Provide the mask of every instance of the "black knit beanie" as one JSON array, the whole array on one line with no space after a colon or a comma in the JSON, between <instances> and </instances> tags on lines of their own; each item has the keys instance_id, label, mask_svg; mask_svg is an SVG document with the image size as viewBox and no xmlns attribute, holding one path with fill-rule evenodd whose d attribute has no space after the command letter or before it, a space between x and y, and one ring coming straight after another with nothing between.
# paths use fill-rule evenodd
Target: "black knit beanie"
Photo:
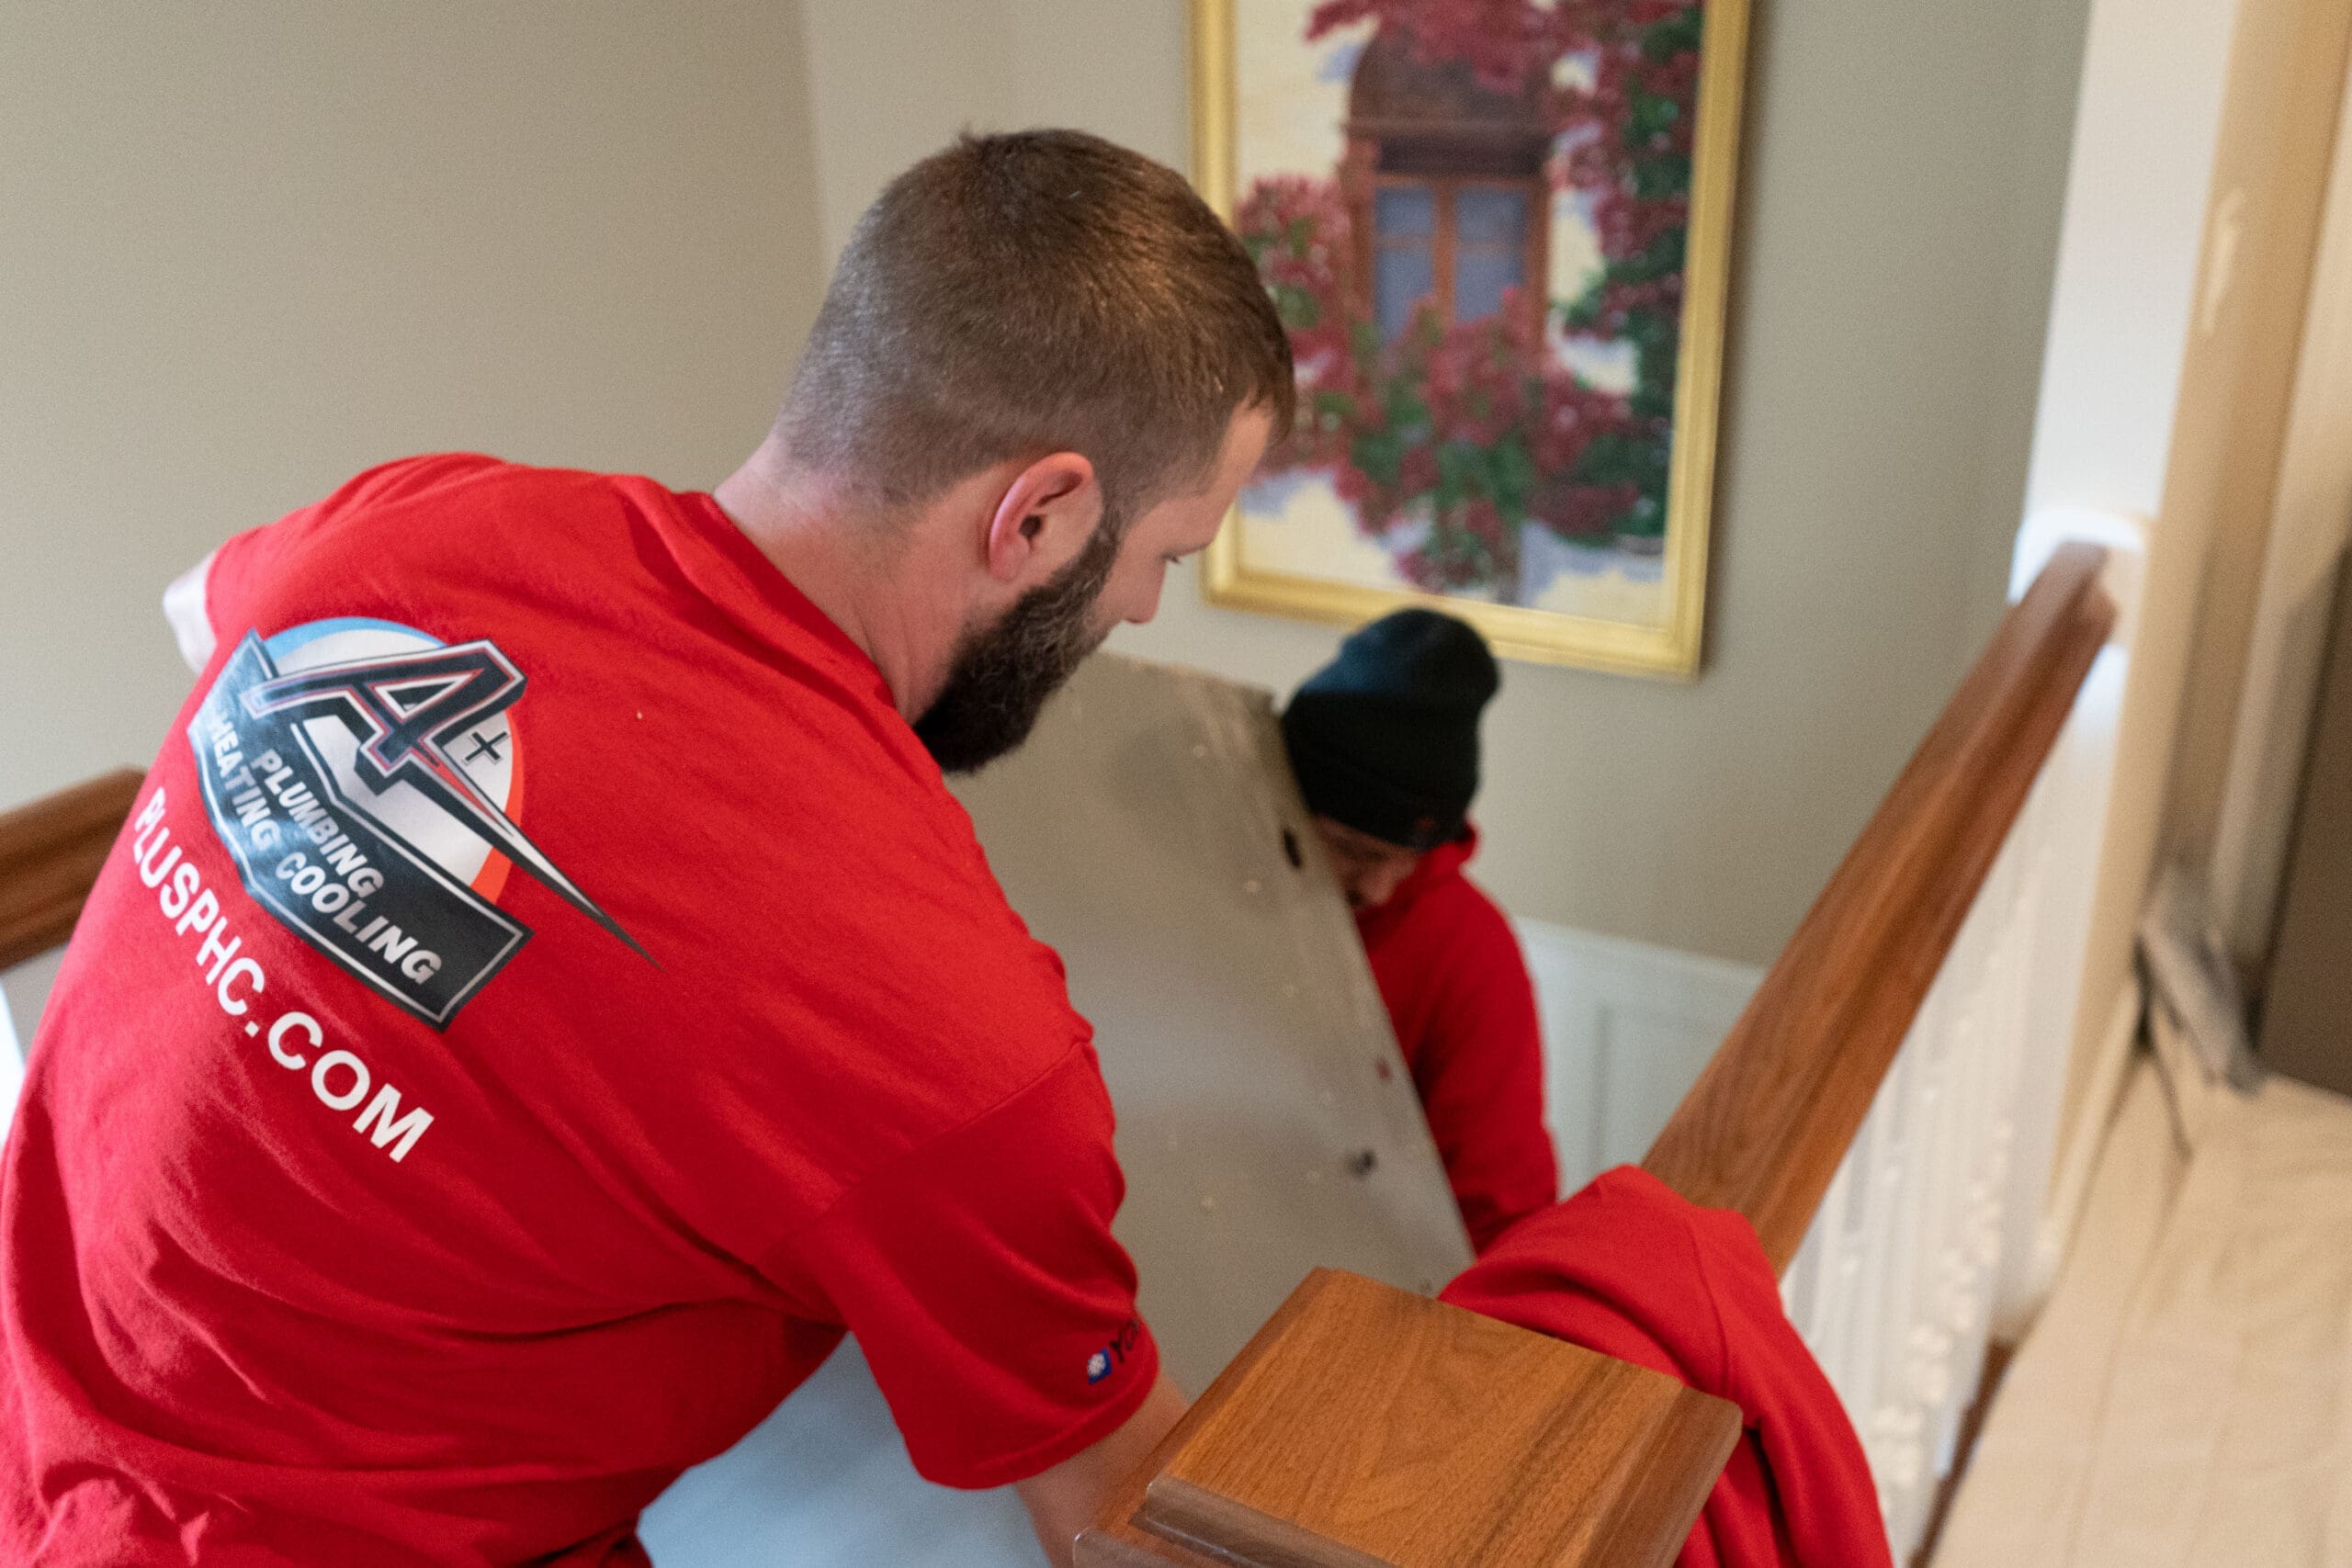
<instances>
[{"instance_id":1,"label":"black knit beanie","mask_svg":"<svg viewBox=\"0 0 2352 1568\"><path fill-rule=\"evenodd\" d=\"M1403 848L1426 851L1461 836L1479 780L1478 716L1500 684L1497 664L1478 632L1463 622L1430 609L1398 610L1349 636L1334 660L1300 685L1280 721L1293 766L1308 809Z\"/></svg>"}]
</instances>

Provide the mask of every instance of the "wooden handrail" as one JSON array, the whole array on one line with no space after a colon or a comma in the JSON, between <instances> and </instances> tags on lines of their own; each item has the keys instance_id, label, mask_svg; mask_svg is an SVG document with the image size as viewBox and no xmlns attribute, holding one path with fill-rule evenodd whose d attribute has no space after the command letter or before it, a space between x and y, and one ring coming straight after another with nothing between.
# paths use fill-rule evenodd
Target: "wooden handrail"
<instances>
[{"instance_id":1,"label":"wooden handrail","mask_svg":"<svg viewBox=\"0 0 2352 1568\"><path fill-rule=\"evenodd\" d=\"M1749 1217L1776 1269L1786 1270L2029 794L2115 620L2116 609L2099 583L2106 552L2091 545L2062 546L2021 601L2011 608L1987 649L1914 755L1726 1038L1648 1153L1644 1167L1697 1204L1735 1209Z\"/></svg>"},{"instance_id":2,"label":"wooden handrail","mask_svg":"<svg viewBox=\"0 0 2352 1568\"><path fill-rule=\"evenodd\" d=\"M1500 1568L1666 1568L1681 1546L1741 1432L1740 1408L1651 1371L1347 1273L1315 1269L1079 1537L1077 1568L1430 1568L1471 1562Z\"/></svg>"},{"instance_id":3,"label":"wooden handrail","mask_svg":"<svg viewBox=\"0 0 2352 1568\"><path fill-rule=\"evenodd\" d=\"M63 942L71 933L98 871L130 810L144 775L126 768L103 775L0 815L0 969L9 968Z\"/></svg>"}]
</instances>

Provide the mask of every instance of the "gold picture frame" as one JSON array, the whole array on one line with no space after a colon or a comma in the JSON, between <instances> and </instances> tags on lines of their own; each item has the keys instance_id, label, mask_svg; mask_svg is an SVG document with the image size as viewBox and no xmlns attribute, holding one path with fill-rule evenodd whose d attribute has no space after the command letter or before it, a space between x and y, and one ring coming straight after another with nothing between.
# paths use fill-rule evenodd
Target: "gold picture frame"
<instances>
[{"instance_id":1,"label":"gold picture frame","mask_svg":"<svg viewBox=\"0 0 2352 1568\"><path fill-rule=\"evenodd\" d=\"M1619 596L1638 615L1581 614L1408 584L1375 586L1251 562L1247 494L1207 552L1202 587L1213 604L1355 626L1404 604L1427 604L1472 621L1502 656L1532 661L1666 678L1694 679L1702 658L1714 468L1749 0L1705 0L1701 10L1682 281L1668 449L1649 472L1665 474L1662 529L1629 545L1609 536L1654 592ZM1194 182L1219 214L1238 227L1236 5L1297 6L1295 0L1193 0L1191 60Z\"/></svg>"}]
</instances>

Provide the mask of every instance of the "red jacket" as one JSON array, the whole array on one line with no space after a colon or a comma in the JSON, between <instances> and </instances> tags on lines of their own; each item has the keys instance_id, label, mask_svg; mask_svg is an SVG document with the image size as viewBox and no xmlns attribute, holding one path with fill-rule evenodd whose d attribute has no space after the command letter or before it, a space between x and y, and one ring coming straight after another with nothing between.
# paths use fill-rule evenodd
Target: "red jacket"
<instances>
[{"instance_id":1,"label":"red jacket","mask_svg":"<svg viewBox=\"0 0 2352 1568\"><path fill-rule=\"evenodd\" d=\"M1567 1201L1523 1224L1446 1289L1442 1300L1656 1371L1741 1406L1746 1428L1677 1561L1679 1568L1891 1568L1890 1550L1863 1451L1836 1393L1785 1314L1777 1280L1747 1220L1736 1213L1697 1208L1641 1168L1623 1167L1607 1172Z\"/></svg>"},{"instance_id":2,"label":"red jacket","mask_svg":"<svg viewBox=\"0 0 2352 1568\"><path fill-rule=\"evenodd\" d=\"M1374 975L1474 1247L1483 1254L1515 1221L1555 1203L1558 1180L1554 1145L1544 1122L1541 1036L1533 992L1516 941L1503 912L1462 873L1478 842L1474 829L1463 839L1430 852L1385 903L1358 912L1357 922Z\"/></svg>"}]
</instances>

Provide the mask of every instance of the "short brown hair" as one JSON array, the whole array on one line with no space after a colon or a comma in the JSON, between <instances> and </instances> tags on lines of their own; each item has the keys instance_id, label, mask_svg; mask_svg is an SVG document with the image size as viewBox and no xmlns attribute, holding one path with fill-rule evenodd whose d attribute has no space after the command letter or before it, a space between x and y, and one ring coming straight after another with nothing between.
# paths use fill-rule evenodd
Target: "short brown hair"
<instances>
[{"instance_id":1,"label":"short brown hair","mask_svg":"<svg viewBox=\"0 0 2352 1568\"><path fill-rule=\"evenodd\" d=\"M1237 238L1174 170L1095 136L1067 130L963 138L895 178L860 219L837 266L776 424L794 459L895 505L922 501L993 462L1073 449L1093 462L1113 527L1182 485L1206 477L1235 412L1260 403L1273 412L1277 440L1289 426L1295 394L1288 339L1251 260Z\"/></svg>"}]
</instances>

